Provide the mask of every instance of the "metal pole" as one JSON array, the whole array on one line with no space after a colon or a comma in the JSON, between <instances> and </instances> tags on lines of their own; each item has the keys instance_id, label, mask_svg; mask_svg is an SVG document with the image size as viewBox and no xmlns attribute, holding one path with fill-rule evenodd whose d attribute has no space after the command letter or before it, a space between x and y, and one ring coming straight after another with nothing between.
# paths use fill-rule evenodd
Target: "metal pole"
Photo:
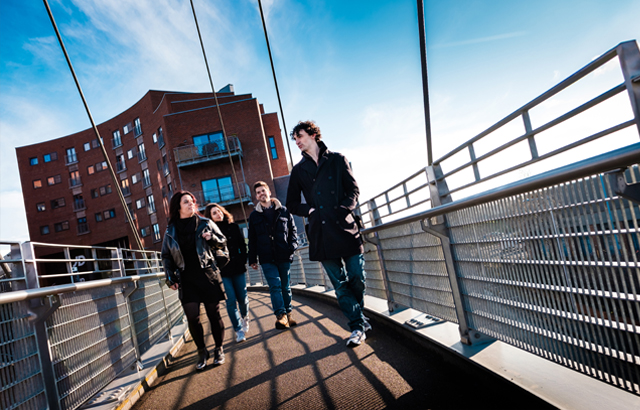
<instances>
[{"instance_id":1,"label":"metal pole","mask_svg":"<svg viewBox=\"0 0 640 410\"><path fill-rule=\"evenodd\" d=\"M47 0L43 0L54 29L59 42L79 93L92 126L111 175L115 188L124 210L125 214L129 215L129 224L132 230L135 241L141 251L144 249L140 237L134 224L132 216L129 211L126 201L121 190L120 184L109 158L101 137L93 118L82 90L75 72L65 47L56 23Z\"/></svg>"},{"instance_id":2,"label":"metal pole","mask_svg":"<svg viewBox=\"0 0 640 410\"><path fill-rule=\"evenodd\" d=\"M230 161L232 174L234 180L239 194L240 192L240 185L236 174L235 169L231 155L229 140L227 136L217 96L211 74L202 38L197 19L195 8L193 4L193 0L190 0L190 2L199 39L205 63L209 81L213 93L219 119L221 126L224 139L226 143L227 153ZM248 221L242 198L240 198L240 203L245 223L248 227ZM203 192L203 198L204 196L204 190Z\"/></svg>"},{"instance_id":3,"label":"metal pole","mask_svg":"<svg viewBox=\"0 0 640 410\"><path fill-rule=\"evenodd\" d=\"M289 153L291 164L293 167L293 160L289 142L289 136L287 132L287 129L280 96L278 84L271 51L270 46L267 30L266 24L262 7L261 0L258 0L258 3L264 31L267 47L271 65L272 72L278 100L281 115L283 123L283 127L285 132L285 140L287 144L287 148Z\"/></svg>"},{"instance_id":4,"label":"metal pole","mask_svg":"<svg viewBox=\"0 0 640 410\"><path fill-rule=\"evenodd\" d=\"M428 85L427 66L426 43L426 38L424 18L424 11L423 0L417 0L417 4L419 33L420 51L421 55L422 77L424 107L426 134L428 167L433 164L432 146L431 135L431 125L429 100Z\"/></svg>"}]
</instances>

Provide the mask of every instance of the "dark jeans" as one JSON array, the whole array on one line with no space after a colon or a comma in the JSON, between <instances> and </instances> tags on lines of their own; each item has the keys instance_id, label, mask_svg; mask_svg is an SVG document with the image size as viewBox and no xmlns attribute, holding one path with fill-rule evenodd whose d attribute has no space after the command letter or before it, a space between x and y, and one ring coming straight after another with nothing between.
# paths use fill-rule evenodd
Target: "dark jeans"
<instances>
[{"instance_id":1,"label":"dark jeans","mask_svg":"<svg viewBox=\"0 0 640 410\"><path fill-rule=\"evenodd\" d=\"M269 286L272 305L275 315L277 316L284 313L289 313L293 310L291 304L292 298L292 293L290 287L290 278L289 273L291 264L288 262L282 262L280 263L267 263L261 264L262 269Z\"/></svg>"},{"instance_id":2,"label":"dark jeans","mask_svg":"<svg viewBox=\"0 0 640 410\"><path fill-rule=\"evenodd\" d=\"M352 256L343 258L331 259L321 261L335 289L336 295L340 308L349 321L348 325L351 331L358 330L364 331L364 318L363 314L364 304L364 298L366 283L366 274L364 270L364 255L359 254Z\"/></svg>"}]
</instances>

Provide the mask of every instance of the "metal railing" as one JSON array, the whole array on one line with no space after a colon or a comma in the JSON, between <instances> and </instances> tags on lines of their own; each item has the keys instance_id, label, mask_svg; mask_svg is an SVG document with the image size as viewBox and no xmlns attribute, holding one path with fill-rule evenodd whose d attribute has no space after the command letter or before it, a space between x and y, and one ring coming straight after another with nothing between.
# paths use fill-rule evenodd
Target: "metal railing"
<instances>
[{"instance_id":1,"label":"metal railing","mask_svg":"<svg viewBox=\"0 0 640 410\"><path fill-rule=\"evenodd\" d=\"M203 162L217 160L223 158L227 158L229 155L222 139L219 143L214 142L202 145L193 145L178 147L174 149L174 160L179 167L186 166ZM242 155L242 147L238 138L230 135L227 139L229 144L229 150L232 156L235 155Z\"/></svg>"},{"instance_id":2,"label":"metal railing","mask_svg":"<svg viewBox=\"0 0 640 410\"><path fill-rule=\"evenodd\" d=\"M626 42L617 46L556 86L427 167L359 207L367 228L363 233L367 239L367 293L387 299L390 310L405 306L459 324L462 343L472 344L495 338L636 394L640 394L640 186L640 144L635 130L640 130L640 54L636 42ZM536 128L531 126L529 111L615 58L620 64L623 83ZM537 147L537 136L582 113L586 113L626 90L632 117L542 154ZM567 152L573 154L564 167L559 157L552 169L494 188L486 189L486 182ZM476 158L474 145L517 118L523 121L526 132ZM595 140L603 140L610 148L620 146L619 137L622 130L631 131L631 142L603 154L580 160L580 148ZM524 143L528 154L501 168L500 154L519 143ZM443 172L442 164L465 151L470 159ZM484 176L480 162L490 160L494 168ZM465 172L470 179L456 178ZM481 193L462 196L475 190Z\"/></svg>"},{"instance_id":3,"label":"metal railing","mask_svg":"<svg viewBox=\"0 0 640 410\"><path fill-rule=\"evenodd\" d=\"M247 202L251 201L251 191L248 184L240 182L240 191L239 193L236 186L227 186L213 190L203 191L194 191L192 192L201 208L202 211L207 203L217 203L224 206L231 204L238 203L241 201Z\"/></svg>"},{"instance_id":4,"label":"metal railing","mask_svg":"<svg viewBox=\"0 0 640 410\"><path fill-rule=\"evenodd\" d=\"M131 366L140 366L141 355L171 332L171 328L184 318L177 294L166 287L158 253L114 248L76 247L27 242L22 244L8 243L12 248L12 260L5 259L1 265L11 265L13 288L0 294L0 375L2 383L0 390L0 407L4 409L22 408L45 409L75 409L102 389L120 373ZM53 280L72 282L61 285L39 287ZM34 256L44 250L55 254ZM61 272L60 264L66 265L68 269Z\"/></svg>"}]
</instances>

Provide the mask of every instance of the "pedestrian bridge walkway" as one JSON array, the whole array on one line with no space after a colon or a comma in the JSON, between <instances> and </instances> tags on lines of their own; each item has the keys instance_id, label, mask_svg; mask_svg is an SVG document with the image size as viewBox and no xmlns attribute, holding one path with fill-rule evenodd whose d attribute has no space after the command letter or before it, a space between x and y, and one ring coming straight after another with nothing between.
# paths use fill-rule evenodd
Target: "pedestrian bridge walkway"
<instances>
[{"instance_id":1,"label":"pedestrian bridge walkway","mask_svg":"<svg viewBox=\"0 0 640 410\"><path fill-rule=\"evenodd\" d=\"M296 252L291 271L292 284L297 285L295 301L301 325L286 332L275 332L265 293L251 292L254 327L247 343L235 345L227 334L229 361L224 366L195 375L193 344L183 345L182 311L176 293L166 288L158 253L149 251L33 243L1 243L11 250L0 264L0 409L67 409L128 406L150 384L151 394L144 395L139 408L383 408L387 407L432 408L542 408L531 394L556 407L571 409L640 409L640 51L635 40L619 44L532 101L375 198L362 202L356 212L363 217L367 282L367 313L375 327L365 345L349 351L343 346L347 332L321 265L308 259L305 246ZM612 62L620 66L623 82L551 119L532 121L530 114L571 86ZM620 105L627 118L590 129L564 127L568 123L586 125L585 116L604 117L597 110L609 101ZM142 378L141 388L127 389L122 378ZM249 272L248 285L264 284L259 272ZM504 387L504 380L518 387Z\"/></svg>"}]
</instances>

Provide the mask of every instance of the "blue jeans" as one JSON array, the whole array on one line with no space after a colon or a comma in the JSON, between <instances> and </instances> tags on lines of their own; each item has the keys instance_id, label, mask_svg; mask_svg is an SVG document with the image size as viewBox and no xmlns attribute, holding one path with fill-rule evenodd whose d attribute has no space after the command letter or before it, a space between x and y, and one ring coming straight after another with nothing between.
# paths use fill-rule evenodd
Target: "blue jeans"
<instances>
[{"instance_id":1,"label":"blue jeans","mask_svg":"<svg viewBox=\"0 0 640 410\"><path fill-rule=\"evenodd\" d=\"M292 298L292 293L290 287L290 278L289 273L291 264L288 262L282 262L280 263L265 263L261 264L262 270L269 286L271 301L274 313L277 316L284 313L289 313L293 310L291 304Z\"/></svg>"},{"instance_id":2,"label":"blue jeans","mask_svg":"<svg viewBox=\"0 0 640 410\"><path fill-rule=\"evenodd\" d=\"M241 319L247 315L249 302L246 285L246 278L245 273L240 274L229 277L222 277L223 282L226 294L226 306L228 314L232 324L233 329L237 332L242 328Z\"/></svg>"},{"instance_id":3,"label":"blue jeans","mask_svg":"<svg viewBox=\"0 0 640 410\"><path fill-rule=\"evenodd\" d=\"M348 257L324 260L321 262L333 285L340 308L349 321L348 325L351 331L358 330L364 331L364 318L363 313L366 278L366 274L364 270L364 255L360 254Z\"/></svg>"}]
</instances>

